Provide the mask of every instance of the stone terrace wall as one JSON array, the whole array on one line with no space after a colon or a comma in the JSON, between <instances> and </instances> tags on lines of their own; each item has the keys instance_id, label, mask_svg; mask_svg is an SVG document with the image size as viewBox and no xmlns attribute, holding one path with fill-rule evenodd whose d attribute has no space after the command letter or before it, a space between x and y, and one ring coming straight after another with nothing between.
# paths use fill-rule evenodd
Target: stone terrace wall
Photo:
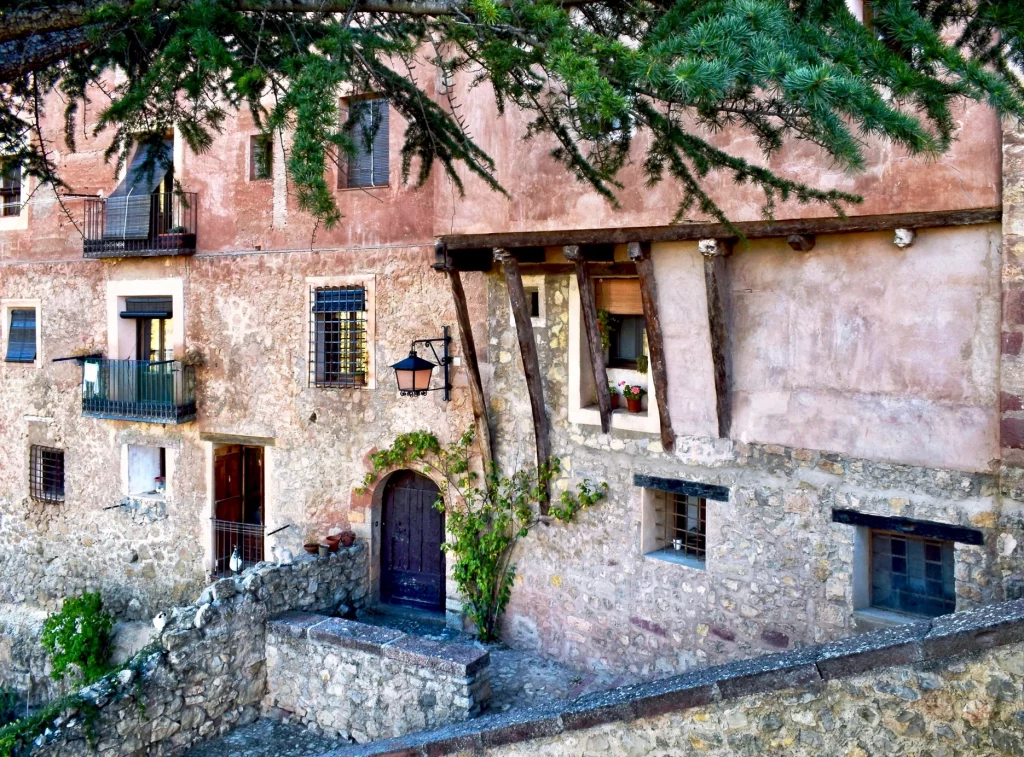
<instances>
[{"instance_id":1,"label":"stone terrace wall","mask_svg":"<svg viewBox=\"0 0 1024 757\"><path fill-rule=\"evenodd\" d=\"M266 647L268 692L264 703L271 715L287 715L320 732L363 743L465 720L480 714L489 701L489 652L474 645L440 642L348 620L305 613L289 613L268 623Z\"/></svg>"},{"instance_id":2,"label":"stone terrace wall","mask_svg":"<svg viewBox=\"0 0 1024 757\"><path fill-rule=\"evenodd\" d=\"M1024 601L1019 600L793 651L738 662L523 711L490 716L456 726L332 753L331 757L497 754L504 756L559 757L574 755L742 755L746 757L833 755L864 757L879 755L943 756L1024 754Z\"/></svg>"},{"instance_id":3,"label":"stone terrace wall","mask_svg":"<svg viewBox=\"0 0 1024 757\"><path fill-rule=\"evenodd\" d=\"M204 739L225 733L235 726L257 719L266 690L265 634L268 617L297 609L325 612L362 605L367 595L366 545L360 543L324 558L304 554L291 565L278 566L262 563L233 578L222 579L208 587L195 605L173 609L158 640L159 649L147 660L141 681L135 680L132 670L123 670L113 682L105 679L82 692L101 709L94 725L96 749L89 746L80 714L74 712L62 717L36 753L47 757L177 755Z\"/></svg>"}]
</instances>

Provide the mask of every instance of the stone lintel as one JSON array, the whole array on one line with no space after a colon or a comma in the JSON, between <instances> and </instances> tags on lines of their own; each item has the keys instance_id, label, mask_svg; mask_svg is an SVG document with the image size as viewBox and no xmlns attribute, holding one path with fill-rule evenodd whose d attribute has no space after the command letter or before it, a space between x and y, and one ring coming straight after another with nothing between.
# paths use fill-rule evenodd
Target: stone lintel
<instances>
[{"instance_id":1,"label":"stone lintel","mask_svg":"<svg viewBox=\"0 0 1024 757\"><path fill-rule=\"evenodd\" d=\"M849 509L833 508L832 513L832 522L916 535L921 537L932 538L980 546L984 543L983 533L979 529L909 518L880 516Z\"/></svg>"},{"instance_id":2,"label":"stone lintel","mask_svg":"<svg viewBox=\"0 0 1024 757\"><path fill-rule=\"evenodd\" d=\"M363 651L378 656L382 656L384 646L399 640L406 635L403 632L388 628L379 627L339 618L330 618L321 623L313 626L308 631L309 639L320 643Z\"/></svg>"},{"instance_id":3,"label":"stone lintel","mask_svg":"<svg viewBox=\"0 0 1024 757\"><path fill-rule=\"evenodd\" d=\"M383 653L385 657L409 664L426 667L447 673L468 677L489 664L489 651L469 644L446 643L411 635L406 635L384 646Z\"/></svg>"},{"instance_id":4,"label":"stone lintel","mask_svg":"<svg viewBox=\"0 0 1024 757\"><path fill-rule=\"evenodd\" d=\"M298 611L284 613L268 620L268 632L275 633L279 635L297 638L305 637L311 628L328 620L327 616Z\"/></svg>"},{"instance_id":5,"label":"stone lintel","mask_svg":"<svg viewBox=\"0 0 1024 757\"><path fill-rule=\"evenodd\" d=\"M931 623L925 619L918 622L855 635L838 641L827 643L818 648L817 665L821 677L826 680L855 675L875 668L910 664L921 661L923 654L921 643L931 629Z\"/></svg>"},{"instance_id":6,"label":"stone lintel","mask_svg":"<svg viewBox=\"0 0 1024 757\"><path fill-rule=\"evenodd\" d=\"M679 479L675 479L639 474L633 474L633 485L639 488L654 489L671 493L705 498L717 501L729 502L729 488L727 487Z\"/></svg>"}]
</instances>

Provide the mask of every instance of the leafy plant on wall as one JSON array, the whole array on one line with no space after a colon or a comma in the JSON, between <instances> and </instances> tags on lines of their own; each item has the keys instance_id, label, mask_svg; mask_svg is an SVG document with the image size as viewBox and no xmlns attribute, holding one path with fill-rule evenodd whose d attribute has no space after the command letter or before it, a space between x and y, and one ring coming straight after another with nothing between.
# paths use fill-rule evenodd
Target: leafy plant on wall
<instances>
[{"instance_id":1,"label":"leafy plant on wall","mask_svg":"<svg viewBox=\"0 0 1024 757\"><path fill-rule=\"evenodd\" d=\"M114 623L113 617L104 610L101 595L97 592L84 594L80 597L66 599L60 612L50 615L44 623L41 641L44 647L51 656L53 679L62 680L69 671L77 671L76 682L85 685L91 684L110 670L110 659L112 650L111 635Z\"/></svg>"},{"instance_id":2,"label":"leafy plant on wall","mask_svg":"<svg viewBox=\"0 0 1024 757\"><path fill-rule=\"evenodd\" d=\"M464 600L464 609L475 625L480 639L486 642L498 640L499 621L510 599L516 566L511 560L516 544L546 518L569 523L578 512L595 504L604 497L608 485L582 481L562 492L558 505L550 508L548 516L541 516L537 507L541 493L561 473L560 462L556 457L536 468L525 467L508 476L502 474L496 463L491 463L481 481L470 465L470 451L474 433L471 429L455 441L443 446L431 432L419 431L399 435L391 446L370 456L372 469L364 478L362 492L366 491L383 472L397 468L413 468L440 478L440 496L434 507L445 514L448 539L442 548L456 557L453 577Z\"/></svg>"}]
</instances>

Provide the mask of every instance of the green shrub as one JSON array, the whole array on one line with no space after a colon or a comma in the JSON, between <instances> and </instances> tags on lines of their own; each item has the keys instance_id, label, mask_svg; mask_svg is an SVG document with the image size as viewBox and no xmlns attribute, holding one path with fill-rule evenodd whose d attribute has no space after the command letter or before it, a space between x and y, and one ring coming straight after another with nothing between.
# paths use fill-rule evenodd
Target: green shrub
<instances>
[{"instance_id":1,"label":"green shrub","mask_svg":"<svg viewBox=\"0 0 1024 757\"><path fill-rule=\"evenodd\" d=\"M104 610L101 595L97 593L84 593L81 597L66 599L61 611L46 618L41 640L44 647L50 654L53 667L52 677L61 681L70 669L77 670L76 683L88 685L102 677L110 668L110 660L112 649L111 637L114 621L112 616Z\"/></svg>"},{"instance_id":2,"label":"green shrub","mask_svg":"<svg viewBox=\"0 0 1024 757\"><path fill-rule=\"evenodd\" d=\"M0 728L7 725L18 719L18 696L14 689L9 687L0 687Z\"/></svg>"}]
</instances>

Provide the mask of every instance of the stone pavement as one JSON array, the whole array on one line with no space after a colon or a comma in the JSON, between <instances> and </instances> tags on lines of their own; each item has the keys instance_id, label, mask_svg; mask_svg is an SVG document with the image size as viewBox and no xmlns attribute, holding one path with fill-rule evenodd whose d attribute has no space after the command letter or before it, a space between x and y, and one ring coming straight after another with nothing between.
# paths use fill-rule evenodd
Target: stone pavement
<instances>
[{"instance_id":1,"label":"stone pavement","mask_svg":"<svg viewBox=\"0 0 1024 757\"><path fill-rule=\"evenodd\" d=\"M583 694L606 690L630 683L636 679L598 673L580 672L497 644L488 646L491 656L490 670L492 695L490 712L501 712L538 705L557 699L573 698ZM239 728L225 736L195 747L187 753L187 757L309 757L343 746L342 742L315 734L296 724L267 719ZM387 626L430 638L473 643L471 636L446 627L433 618L414 614L396 616L360 613L358 618L361 622Z\"/></svg>"}]
</instances>

